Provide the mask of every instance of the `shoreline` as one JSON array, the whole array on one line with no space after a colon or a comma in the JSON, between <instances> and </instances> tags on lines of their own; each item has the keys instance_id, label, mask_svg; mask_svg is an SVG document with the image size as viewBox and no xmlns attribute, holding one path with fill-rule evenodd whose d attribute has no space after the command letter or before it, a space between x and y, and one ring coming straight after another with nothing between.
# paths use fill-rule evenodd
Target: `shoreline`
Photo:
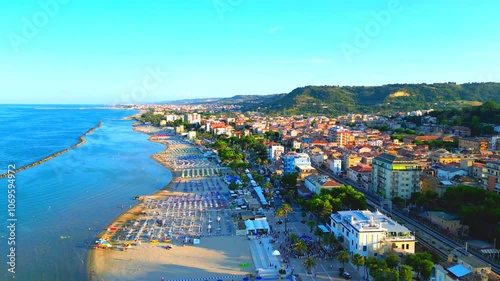
<instances>
[{"instance_id":1,"label":"shoreline","mask_svg":"<svg viewBox=\"0 0 500 281\"><path fill-rule=\"evenodd\" d=\"M159 143L166 146L163 150L152 155L149 157L157 162L170 171L172 175L172 179L163 187L155 192L151 195L140 195L137 204L124 211L112 220L110 222L107 229L100 231L90 245L94 245L94 241L103 237L112 237L113 232L109 231L110 227L118 225L122 223L138 219L142 213L142 209L146 199L161 199L167 196L175 194L174 192L165 193L173 182L178 179L179 176L177 172L172 171L173 169L168 165L159 159L157 155L161 153L165 153L168 149L167 143L164 141L153 138L155 137L149 136L148 141ZM96 256L98 253L95 248L89 248L88 251L86 264L87 266L87 281L100 280L99 277L95 276L96 263ZM137 132L144 133L134 129L132 129Z\"/></svg>"},{"instance_id":2,"label":"shoreline","mask_svg":"<svg viewBox=\"0 0 500 281\"><path fill-rule=\"evenodd\" d=\"M86 265L87 281L134 280L164 280L173 281L190 279L195 280L217 279L227 281L240 279L251 274L255 274L254 262L248 237L235 235L234 231L237 227L237 220L232 213L216 206L212 209L212 203L207 210L207 200L204 208L194 211L193 215L172 209L168 210L163 206L164 202L178 202L179 198L188 198L192 196L201 196L200 190L196 189L193 193L192 185L205 184L208 190L202 188L201 192L208 196L204 191L213 191L212 194L230 191L217 174L205 177L184 177L182 172L185 168L175 169L168 157L178 157L179 153L187 153L195 145L186 143L177 136L172 136L167 139L159 139L148 133L150 141L167 145L165 149L150 156L155 161L171 171L172 179L167 185L150 195L138 196L140 202L120 214L101 231L95 240L103 238L109 241L98 245L92 241L92 246L88 250ZM198 243L182 238L185 234L172 229L174 225L181 228L189 226L178 221L197 220L194 232L201 231L201 233L193 234L192 238L199 238ZM223 228L221 235L215 233L212 235L203 233L202 226L205 231L211 215L220 217L219 231ZM166 229L161 236L155 236L154 229L160 229L154 222L158 223L161 214L169 222L168 226L172 232L167 238ZM153 231L153 235L157 240L136 238L152 235L147 231ZM182 191L177 189L180 183L185 187ZM189 183L191 192L185 189ZM202 164L199 168L208 167ZM141 130L134 128L136 132Z\"/></svg>"},{"instance_id":3,"label":"shoreline","mask_svg":"<svg viewBox=\"0 0 500 281\"><path fill-rule=\"evenodd\" d=\"M32 163L13 170L8 171L7 173L1 174L0 173L0 178L4 178L10 175L10 174L14 174L25 170L39 165L48 161L56 157L82 145L87 142L86 141L84 137L91 134L92 133L97 129L102 126L102 122L101 120L98 124L90 129L85 133L79 137L79 142L63 150L56 152L45 157L40 160L36 161Z\"/></svg>"}]
</instances>

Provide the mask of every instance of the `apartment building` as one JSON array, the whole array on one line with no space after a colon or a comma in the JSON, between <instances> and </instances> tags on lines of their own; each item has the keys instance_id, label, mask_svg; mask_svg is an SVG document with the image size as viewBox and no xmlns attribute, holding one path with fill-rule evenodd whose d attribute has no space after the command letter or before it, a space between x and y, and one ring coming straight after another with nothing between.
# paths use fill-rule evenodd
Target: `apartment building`
<instances>
[{"instance_id":1,"label":"apartment building","mask_svg":"<svg viewBox=\"0 0 500 281\"><path fill-rule=\"evenodd\" d=\"M383 153L374 158L372 164L372 189L387 199L391 199L397 196L408 200L413 192L420 192L420 175L422 168L418 162L405 157Z\"/></svg>"}]
</instances>

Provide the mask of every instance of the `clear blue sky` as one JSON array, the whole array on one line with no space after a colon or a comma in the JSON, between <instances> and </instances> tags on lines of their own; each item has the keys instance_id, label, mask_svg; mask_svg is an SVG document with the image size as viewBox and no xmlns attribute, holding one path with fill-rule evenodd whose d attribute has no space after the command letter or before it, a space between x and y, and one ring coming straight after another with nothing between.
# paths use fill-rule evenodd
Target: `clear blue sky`
<instances>
[{"instance_id":1,"label":"clear blue sky","mask_svg":"<svg viewBox=\"0 0 500 281\"><path fill-rule=\"evenodd\" d=\"M184 0L180 1L116 0L58 0L24 1L0 1L0 103L94 103L147 102L200 97L224 97L239 94L263 94L284 93L304 85L380 85L390 83L475 82L500 81L500 1L450 1L385 0L359 1L321 0L314 1L276 0Z\"/></svg>"}]
</instances>

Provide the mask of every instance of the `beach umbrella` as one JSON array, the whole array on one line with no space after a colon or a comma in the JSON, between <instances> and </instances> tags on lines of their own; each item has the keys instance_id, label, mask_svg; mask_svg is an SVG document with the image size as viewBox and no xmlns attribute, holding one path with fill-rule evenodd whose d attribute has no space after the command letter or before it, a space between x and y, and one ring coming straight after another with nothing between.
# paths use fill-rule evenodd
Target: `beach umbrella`
<instances>
[{"instance_id":1,"label":"beach umbrella","mask_svg":"<svg viewBox=\"0 0 500 281\"><path fill-rule=\"evenodd\" d=\"M279 256L280 254L281 253L277 250L274 250L272 254L274 256Z\"/></svg>"}]
</instances>

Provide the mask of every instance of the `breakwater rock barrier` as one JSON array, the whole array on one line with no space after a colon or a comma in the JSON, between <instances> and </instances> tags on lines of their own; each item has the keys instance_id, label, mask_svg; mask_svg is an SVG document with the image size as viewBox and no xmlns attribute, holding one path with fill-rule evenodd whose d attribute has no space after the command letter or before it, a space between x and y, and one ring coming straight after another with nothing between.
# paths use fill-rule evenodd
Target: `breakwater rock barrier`
<instances>
[{"instance_id":1,"label":"breakwater rock barrier","mask_svg":"<svg viewBox=\"0 0 500 281\"><path fill-rule=\"evenodd\" d=\"M72 149L76 148L85 143L86 141L84 137L91 134L92 133L98 128L102 126L102 122L101 120L98 124L79 137L79 142L66 149L56 152L42 159L22 167L18 168L7 173L2 174L1 173L0 178L4 178L8 176L10 174L15 173L34 167L50 160L58 156L71 150Z\"/></svg>"}]
</instances>

